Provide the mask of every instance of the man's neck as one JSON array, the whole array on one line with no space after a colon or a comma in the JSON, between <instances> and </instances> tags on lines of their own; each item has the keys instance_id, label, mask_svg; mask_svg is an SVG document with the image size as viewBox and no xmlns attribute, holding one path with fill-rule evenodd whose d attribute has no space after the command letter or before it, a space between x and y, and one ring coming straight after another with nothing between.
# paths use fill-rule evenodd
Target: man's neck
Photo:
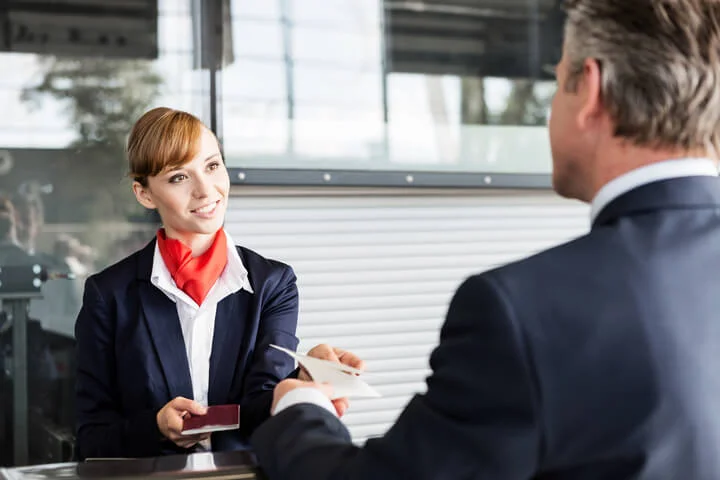
<instances>
[{"instance_id":1,"label":"man's neck","mask_svg":"<svg viewBox=\"0 0 720 480\"><path fill-rule=\"evenodd\" d=\"M600 189L609 182L629 172L642 167L673 159L692 158L703 158L708 157L707 152L701 151L689 151L685 149L651 149L644 147L638 147L625 142L615 144L605 149L596 157L595 166L591 183L591 191L587 201L595 197Z\"/></svg>"}]
</instances>

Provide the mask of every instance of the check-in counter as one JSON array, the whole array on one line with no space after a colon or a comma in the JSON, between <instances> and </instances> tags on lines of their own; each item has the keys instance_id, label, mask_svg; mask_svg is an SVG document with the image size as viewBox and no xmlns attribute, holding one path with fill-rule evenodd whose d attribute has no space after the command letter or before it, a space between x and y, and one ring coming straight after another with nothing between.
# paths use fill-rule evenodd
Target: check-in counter
<instances>
[{"instance_id":1,"label":"check-in counter","mask_svg":"<svg viewBox=\"0 0 720 480\"><path fill-rule=\"evenodd\" d=\"M0 468L0 480L24 480L59 479L72 480L83 479L87 480L104 479L125 480L150 478L163 480L178 479L256 479L261 480L265 479L251 454L247 452L223 452L209 453L130 459L94 459L79 463L68 463L8 468Z\"/></svg>"}]
</instances>

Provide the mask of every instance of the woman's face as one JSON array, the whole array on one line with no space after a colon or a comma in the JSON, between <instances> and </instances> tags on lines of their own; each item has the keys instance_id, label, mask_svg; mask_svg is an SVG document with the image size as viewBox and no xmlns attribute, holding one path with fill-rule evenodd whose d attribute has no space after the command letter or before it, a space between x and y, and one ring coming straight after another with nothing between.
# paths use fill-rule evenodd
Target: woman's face
<instances>
[{"instance_id":1,"label":"woman's face","mask_svg":"<svg viewBox=\"0 0 720 480\"><path fill-rule=\"evenodd\" d=\"M212 235L220 229L224 220L230 183L228 173L222 160L216 139L210 131L204 128L199 139L199 151L192 160L176 169L164 171L155 176L147 177L147 188L136 182L132 186L137 199L146 208L157 209L160 216L167 235L190 244L190 238L196 235Z\"/></svg>"}]
</instances>

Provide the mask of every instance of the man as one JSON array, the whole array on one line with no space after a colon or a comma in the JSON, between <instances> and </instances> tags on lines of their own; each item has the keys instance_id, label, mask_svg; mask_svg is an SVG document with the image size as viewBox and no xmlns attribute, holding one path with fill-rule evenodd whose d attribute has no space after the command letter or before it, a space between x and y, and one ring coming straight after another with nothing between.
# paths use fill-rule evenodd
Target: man
<instances>
[{"instance_id":1,"label":"man","mask_svg":"<svg viewBox=\"0 0 720 480\"><path fill-rule=\"evenodd\" d=\"M460 287L450 305L438 348L432 354L426 394L414 397L386 436L368 441L362 449L354 446L317 385L295 381L281 382L275 389L274 416L257 431L252 441L259 460L271 479L613 479L646 479L695 480L720 478L720 236L720 186L715 159L720 145L720 2L716 0L573 0L566 2L567 18L563 58L557 66L558 87L550 122L554 189L561 195L592 203L592 229L587 235L524 260L470 278Z\"/></svg>"}]
</instances>

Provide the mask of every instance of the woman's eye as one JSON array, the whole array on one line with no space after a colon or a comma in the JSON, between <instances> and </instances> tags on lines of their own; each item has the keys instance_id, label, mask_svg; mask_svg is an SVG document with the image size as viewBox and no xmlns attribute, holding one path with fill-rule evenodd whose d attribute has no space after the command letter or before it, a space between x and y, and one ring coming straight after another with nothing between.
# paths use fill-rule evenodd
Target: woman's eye
<instances>
[{"instance_id":1,"label":"woman's eye","mask_svg":"<svg viewBox=\"0 0 720 480\"><path fill-rule=\"evenodd\" d=\"M220 163L215 161L216 162L212 162L208 165L208 169L211 170L215 170L220 167Z\"/></svg>"},{"instance_id":2,"label":"woman's eye","mask_svg":"<svg viewBox=\"0 0 720 480\"><path fill-rule=\"evenodd\" d=\"M173 175L169 180L169 183L178 183L184 180L187 177L183 174L175 174L177 175Z\"/></svg>"}]
</instances>

